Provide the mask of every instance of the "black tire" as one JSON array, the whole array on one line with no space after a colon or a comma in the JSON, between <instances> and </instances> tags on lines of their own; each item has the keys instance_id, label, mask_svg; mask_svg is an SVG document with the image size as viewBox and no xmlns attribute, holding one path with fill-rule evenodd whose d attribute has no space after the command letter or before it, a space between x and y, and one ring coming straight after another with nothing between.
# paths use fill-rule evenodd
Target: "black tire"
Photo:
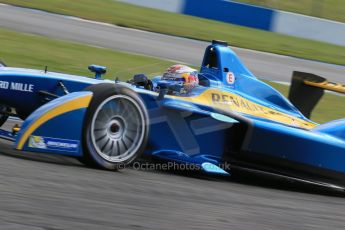
<instances>
[{"instance_id":1,"label":"black tire","mask_svg":"<svg viewBox=\"0 0 345 230\"><path fill-rule=\"evenodd\" d=\"M8 117L8 115L2 114L1 113L2 112L9 112L9 108L7 106L3 105L0 104L0 123L0 127L7 121ZM3 62L0 59L0 67L6 67L7 65Z\"/></svg>"},{"instance_id":2,"label":"black tire","mask_svg":"<svg viewBox=\"0 0 345 230\"><path fill-rule=\"evenodd\" d=\"M8 113L10 109L7 106L3 105L0 104L0 127L7 121L8 117L8 115L4 114L1 113Z\"/></svg>"},{"instance_id":3,"label":"black tire","mask_svg":"<svg viewBox=\"0 0 345 230\"><path fill-rule=\"evenodd\" d=\"M148 114L145 105L137 93L126 87L118 85L106 83L89 86L84 90L93 92L93 97L86 112L83 129L82 140L84 152L84 156L79 160L86 165L111 170L117 170L123 168L141 156L145 149L148 140L149 130Z\"/></svg>"}]
</instances>

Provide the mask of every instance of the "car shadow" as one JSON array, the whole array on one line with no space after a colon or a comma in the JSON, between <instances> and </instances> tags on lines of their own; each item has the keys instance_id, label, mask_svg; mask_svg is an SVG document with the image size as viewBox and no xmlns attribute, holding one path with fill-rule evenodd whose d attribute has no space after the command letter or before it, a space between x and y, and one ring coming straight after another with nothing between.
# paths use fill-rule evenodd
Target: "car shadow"
<instances>
[{"instance_id":1,"label":"car shadow","mask_svg":"<svg viewBox=\"0 0 345 230\"><path fill-rule=\"evenodd\" d=\"M204 172L200 170L177 170L171 169L165 170L158 167L150 167L148 170L143 167L139 169L142 171L152 171L156 173L171 174L184 177L188 177L201 180L217 181L222 182L226 182L250 186L260 187L277 190L283 191L287 191L299 193L306 193L310 194L319 195L339 197L345 197L345 191L328 187L297 181L290 179L267 175L263 174L259 174L240 170L234 170L232 175L230 176L215 174L209 174ZM165 162L157 159L145 159L140 161L140 163L145 164L149 163L159 165ZM152 168L156 168L153 171ZM133 169L138 169L138 167Z\"/></svg>"},{"instance_id":2,"label":"car shadow","mask_svg":"<svg viewBox=\"0 0 345 230\"><path fill-rule=\"evenodd\" d=\"M200 170L185 170L163 169L158 166L164 162L156 159L144 158L131 164L127 169L138 170L145 172L158 173L192 178L200 180L205 180L231 183L236 184L260 187L277 190L320 195L339 197L345 197L345 192L337 190L290 180L283 178L279 178L253 173L238 171L230 176L214 175L205 173ZM11 146L7 143L0 143L1 147L0 154L4 156L31 161L68 166L75 167L86 167L75 158L66 156L43 153L24 152L11 149ZM97 171L101 169L93 169Z\"/></svg>"},{"instance_id":3,"label":"car shadow","mask_svg":"<svg viewBox=\"0 0 345 230\"><path fill-rule=\"evenodd\" d=\"M1 141L0 145L1 151L0 149L0 154L7 157L17 158L25 160L39 162L55 164L69 166L77 166L84 167L78 160L72 157L47 153L36 153L20 151L12 149L12 146L10 146L11 142L5 143L5 141Z\"/></svg>"}]
</instances>

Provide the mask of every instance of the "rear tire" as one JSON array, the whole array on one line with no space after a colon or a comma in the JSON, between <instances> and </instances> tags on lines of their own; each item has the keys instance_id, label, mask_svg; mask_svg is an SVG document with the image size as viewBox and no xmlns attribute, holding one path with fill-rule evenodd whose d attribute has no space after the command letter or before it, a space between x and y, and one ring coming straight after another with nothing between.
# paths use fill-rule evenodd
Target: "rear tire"
<instances>
[{"instance_id":1,"label":"rear tire","mask_svg":"<svg viewBox=\"0 0 345 230\"><path fill-rule=\"evenodd\" d=\"M0 104L0 127L7 121L8 117L9 116L1 113L2 112L8 112L9 110L9 108L7 106ZM6 67L7 65L3 62L0 59L0 67Z\"/></svg>"},{"instance_id":2,"label":"rear tire","mask_svg":"<svg viewBox=\"0 0 345 230\"><path fill-rule=\"evenodd\" d=\"M0 104L0 127L6 122L9 116L5 114L2 113L8 113L10 111L9 107L8 107L4 105Z\"/></svg>"},{"instance_id":3,"label":"rear tire","mask_svg":"<svg viewBox=\"0 0 345 230\"><path fill-rule=\"evenodd\" d=\"M84 156L79 160L83 163L89 166L112 170L117 170L123 168L142 155L145 149L148 138L149 130L147 109L138 94L126 87L107 83L90 86L84 90L93 92L93 98L87 110L84 122L83 134L82 139L84 151Z\"/></svg>"}]
</instances>

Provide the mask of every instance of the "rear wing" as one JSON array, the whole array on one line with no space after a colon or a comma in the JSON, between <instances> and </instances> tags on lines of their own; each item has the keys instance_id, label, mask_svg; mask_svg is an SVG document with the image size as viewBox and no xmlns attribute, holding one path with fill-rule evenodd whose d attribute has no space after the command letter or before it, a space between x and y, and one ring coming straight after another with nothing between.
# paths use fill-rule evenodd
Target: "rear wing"
<instances>
[{"instance_id":1,"label":"rear wing","mask_svg":"<svg viewBox=\"0 0 345 230\"><path fill-rule=\"evenodd\" d=\"M294 71L293 74L289 94L289 99L302 113L304 115L308 118L310 118L311 113L314 108L323 95L324 94L324 90L328 90L336 92L345 94L345 85L343 84L331 82L324 78L313 74L302 72Z\"/></svg>"},{"instance_id":2,"label":"rear wing","mask_svg":"<svg viewBox=\"0 0 345 230\"><path fill-rule=\"evenodd\" d=\"M7 66L4 62L0 60L0 67L6 67Z\"/></svg>"}]
</instances>

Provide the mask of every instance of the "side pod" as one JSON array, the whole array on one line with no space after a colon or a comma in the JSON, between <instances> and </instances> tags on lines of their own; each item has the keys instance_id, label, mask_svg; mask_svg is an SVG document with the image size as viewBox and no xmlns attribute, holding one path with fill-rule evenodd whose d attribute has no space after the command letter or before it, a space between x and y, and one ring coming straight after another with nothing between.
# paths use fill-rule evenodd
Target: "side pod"
<instances>
[{"instance_id":1,"label":"side pod","mask_svg":"<svg viewBox=\"0 0 345 230\"><path fill-rule=\"evenodd\" d=\"M314 108L323 95L325 89L328 90L340 93L345 93L345 85L343 84L330 82L326 79L322 77L313 74L302 72L294 71L293 74L289 94L289 100L308 118L310 118L311 113Z\"/></svg>"},{"instance_id":2,"label":"side pod","mask_svg":"<svg viewBox=\"0 0 345 230\"><path fill-rule=\"evenodd\" d=\"M75 92L56 99L42 106L32 113L24 122L21 129L18 134L15 145L15 149L24 151L37 152L44 152L75 156L82 156L82 151L80 142L82 134L84 117L87 108L93 96L92 92L86 91Z\"/></svg>"},{"instance_id":3,"label":"side pod","mask_svg":"<svg viewBox=\"0 0 345 230\"><path fill-rule=\"evenodd\" d=\"M310 131L317 132L327 134L337 138L343 141L345 141L345 119L338 119L340 120L336 120L320 125Z\"/></svg>"}]
</instances>

